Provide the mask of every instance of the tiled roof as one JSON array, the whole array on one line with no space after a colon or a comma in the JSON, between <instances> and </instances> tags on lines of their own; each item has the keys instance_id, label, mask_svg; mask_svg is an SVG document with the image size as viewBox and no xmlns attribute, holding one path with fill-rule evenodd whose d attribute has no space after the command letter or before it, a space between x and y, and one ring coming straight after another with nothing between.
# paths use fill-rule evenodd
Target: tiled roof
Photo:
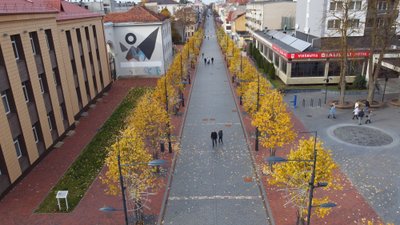
<instances>
[{"instance_id":1,"label":"tiled roof","mask_svg":"<svg viewBox=\"0 0 400 225\"><path fill-rule=\"evenodd\" d=\"M165 5L172 4L176 4L178 5L179 3L175 1L171 0L148 0L147 3L157 3L159 5Z\"/></svg>"},{"instance_id":2,"label":"tiled roof","mask_svg":"<svg viewBox=\"0 0 400 225\"><path fill-rule=\"evenodd\" d=\"M234 20L235 20L242 15L246 13L246 11L244 10L237 10L233 12L231 16L233 21Z\"/></svg>"},{"instance_id":3,"label":"tiled roof","mask_svg":"<svg viewBox=\"0 0 400 225\"><path fill-rule=\"evenodd\" d=\"M63 0L0 0L0 14L17 14L40 13L57 13L56 17L58 21L59 20L63 20L93 17L101 16L101 14L91 12L75 4L70 3Z\"/></svg>"},{"instance_id":4,"label":"tiled roof","mask_svg":"<svg viewBox=\"0 0 400 225\"><path fill-rule=\"evenodd\" d=\"M62 20L77 19L82 18L95 17L102 16L102 14L92 12L75 4L69 2L63 1L61 1L61 9L59 13L57 15L57 20Z\"/></svg>"},{"instance_id":5,"label":"tiled roof","mask_svg":"<svg viewBox=\"0 0 400 225\"><path fill-rule=\"evenodd\" d=\"M143 6L135 6L130 9L130 10L126 12L112 13L107 14L104 19L104 22L112 22L116 23L121 22L159 22L164 20L168 18L162 15L163 14L156 13L150 10Z\"/></svg>"},{"instance_id":6,"label":"tiled roof","mask_svg":"<svg viewBox=\"0 0 400 225\"><path fill-rule=\"evenodd\" d=\"M226 19L228 21L232 21L233 20L233 16L232 16L234 12L235 11L229 11L228 15Z\"/></svg>"}]
</instances>

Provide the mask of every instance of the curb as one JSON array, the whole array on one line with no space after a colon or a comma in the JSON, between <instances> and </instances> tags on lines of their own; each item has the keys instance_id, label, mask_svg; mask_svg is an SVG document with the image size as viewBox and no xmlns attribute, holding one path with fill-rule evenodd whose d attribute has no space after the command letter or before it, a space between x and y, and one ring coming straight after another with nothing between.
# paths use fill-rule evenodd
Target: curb
<instances>
[{"instance_id":1,"label":"curb","mask_svg":"<svg viewBox=\"0 0 400 225\"><path fill-rule=\"evenodd\" d=\"M173 157L170 172L168 177L168 181L164 195L162 204L157 223L157 225L162 225L163 223L164 218L166 210L165 211L168 200L169 195L174 172L176 163L179 153L175 153ZM183 129L186 121L187 113L189 109L189 105L193 89L194 83L195 85L197 70L198 66L196 66L194 72L194 76L193 76L190 88L189 95L187 99L186 106L186 108L184 112L183 119L180 130L179 131L179 139L183 138L182 137ZM197 56L197 60L199 60L200 54ZM203 43L202 41L201 45L201 47Z\"/></svg>"}]
</instances>

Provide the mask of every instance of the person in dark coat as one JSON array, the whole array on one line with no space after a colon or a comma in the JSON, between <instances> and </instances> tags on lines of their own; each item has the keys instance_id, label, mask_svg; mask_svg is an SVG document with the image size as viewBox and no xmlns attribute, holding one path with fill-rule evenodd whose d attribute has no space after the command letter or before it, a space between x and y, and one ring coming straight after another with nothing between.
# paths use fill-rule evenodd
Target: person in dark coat
<instances>
[{"instance_id":1,"label":"person in dark coat","mask_svg":"<svg viewBox=\"0 0 400 225\"><path fill-rule=\"evenodd\" d=\"M218 132L218 143L222 143L223 145L223 132L224 131L220 130Z\"/></svg>"},{"instance_id":2,"label":"person in dark coat","mask_svg":"<svg viewBox=\"0 0 400 225\"><path fill-rule=\"evenodd\" d=\"M212 56L211 61L212 65L213 64L214 58Z\"/></svg>"},{"instance_id":3,"label":"person in dark coat","mask_svg":"<svg viewBox=\"0 0 400 225\"><path fill-rule=\"evenodd\" d=\"M216 131L214 131L211 133L212 145L213 147L217 145L217 140L218 136Z\"/></svg>"},{"instance_id":4,"label":"person in dark coat","mask_svg":"<svg viewBox=\"0 0 400 225\"><path fill-rule=\"evenodd\" d=\"M207 58L204 58L204 63L206 66L207 60Z\"/></svg>"}]
</instances>

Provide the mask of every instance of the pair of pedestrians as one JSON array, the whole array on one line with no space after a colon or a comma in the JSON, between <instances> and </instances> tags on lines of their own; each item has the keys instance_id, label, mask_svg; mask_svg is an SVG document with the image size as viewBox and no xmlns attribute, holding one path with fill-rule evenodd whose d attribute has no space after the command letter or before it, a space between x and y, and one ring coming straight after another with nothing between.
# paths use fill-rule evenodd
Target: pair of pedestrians
<instances>
[{"instance_id":1,"label":"pair of pedestrians","mask_svg":"<svg viewBox=\"0 0 400 225\"><path fill-rule=\"evenodd\" d=\"M205 65L210 64L210 61L212 65L213 64L214 58L213 57L209 58L211 57L205 57L204 59L204 63Z\"/></svg>"},{"instance_id":2,"label":"pair of pedestrians","mask_svg":"<svg viewBox=\"0 0 400 225\"><path fill-rule=\"evenodd\" d=\"M214 146L217 146L217 140L218 138L218 143L222 143L223 145L223 132L224 131L220 130L218 131L218 135L216 131L211 132L212 145L214 149Z\"/></svg>"},{"instance_id":3,"label":"pair of pedestrians","mask_svg":"<svg viewBox=\"0 0 400 225\"><path fill-rule=\"evenodd\" d=\"M365 116L366 118L365 124L371 123L371 118L372 114L370 108L369 110L370 105L368 101L366 101L364 109L362 109L359 102L357 102L355 103L355 107L353 111L353 116L352 118L353 120L356 119L358 120L358 124L361 125L363 117Z\"/></svg>"}]
</instances>

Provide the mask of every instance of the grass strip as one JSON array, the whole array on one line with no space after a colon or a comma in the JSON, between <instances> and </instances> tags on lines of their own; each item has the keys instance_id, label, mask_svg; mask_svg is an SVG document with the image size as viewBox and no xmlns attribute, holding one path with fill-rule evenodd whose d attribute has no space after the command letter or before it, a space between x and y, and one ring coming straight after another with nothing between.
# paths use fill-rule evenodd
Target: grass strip
<instances>
[{"instance_id":1,"label":"grass strip","mask_svg":"<svg viewBox=\"0 0 400 225\"><path fill-rule=\"evenodd\" d=\"M69 211L72 211L78 204L94 180L98 175L104 164L107 153L106 148L112 144L119 132L124 126L124 121L134 108L138 99L142 96L147 88L133 88L127 95L91 141L85 148L59 181L52 189L36 211L34 212L43 213L49 213L60 212L58 209L56 197L56 192L60 190L68 190L69 192L68 197ZM67 212L63 206L63 212Z\"/></svg>"}]
</instances>

